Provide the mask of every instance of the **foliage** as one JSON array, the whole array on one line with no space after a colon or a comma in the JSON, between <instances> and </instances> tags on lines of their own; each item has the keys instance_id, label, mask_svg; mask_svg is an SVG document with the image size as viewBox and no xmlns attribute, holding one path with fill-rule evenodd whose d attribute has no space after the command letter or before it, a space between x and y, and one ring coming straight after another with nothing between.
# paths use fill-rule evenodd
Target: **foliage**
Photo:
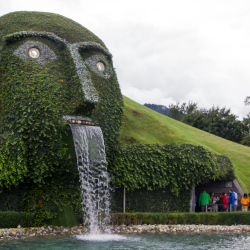
<instances>
[{"instance_id":1,"label":"foliage","mask_svg":"<svg viewBox=\"0 0 250 250\"><path fill-rule=\"evenodd\" d=\"M171 225L184 224L195 224L216 225L233 225L237 224L250 225L250 213L242 212L238 212L228 213L222 212L214 213L210 212L208 213L113 213L111 216L111 223L114 225L127 225L158 224L167 224Z\"/></svg>"},{"instance_id":2,"label":"foliage","mask_svg":"<svg viewBox=\"0 0 250 250\"><path fill-rule=\"evenodd\" d=\"M228 157L232 163L234 167L237 180L246 194L248 191L246 186L250 186L249 176L250 148L213 135L197 129L193 127L160 114L141 105L124 96L125 112L122 128L120 138L126 138L127 136L135 138L137 143L141 143L145 144L152 143L164 144L169 143L183 143L196 145L200 145L212 152L216 153L218 155L224 155ZM128 143L128 141L121 140L123 144ZM135 113L140 114L140 116L136 116Z\"/></svg>"},{"instance_id":3,"label":"foliage","mask_svg":"<svg viewBox=\"0 0 250 250\"><path fill-rule=\"evenodd\" d=\"M3 112L2 119L2 125L0 129L1 139L0 146L0 167L1 171L0 182L0 186L9 187L23 181L27 177L35 182L42 182L44 177L49 176L58 162L57 160L62 158L65 151L61 144L61 122L63 104L60 100L61 94L61 88L48 78L48 69L29 63L24 63L23 66L14 64L8 65L7 63L3 66L9 69L9 74L13 77L3 76L1 82L1 88L5 90L0 93L1 103L1 107ZM36 71L40 72L34 75ZM7 59L3 58L4 62Z\"/></svg>"},{"instance_id":4,"label":"foliage","mask_svg":"<svg viewBox=\"0 0 250 250\"><path fill-rule=\"evenodd\" d=\"M250 105L250 96L248 96L246 97L244 103L245 101L245 105Z\"/></svg>"},{"instance_id":5,"label":"foliage","mask_svg":"<svg viewBox=\"0 0 250 250\"><path fill-rule=\"evenodd\" d=\"M198 104L190 102L188 104L184 103L177 103L176 105L170 104L170 112L168 116L175 119L197 128L220 137L239 143L243 139L244 132L248 131L248 128L244 122L237 120L237 116L231 113L230 109L215 107L214 106L208 110L204 108L198 108Z\"/></svg>"},{"instance_id":6,"label":"foliage","mask_svg":"<svg viewBox=\"0 0 250 250\"><path fill-rule=\"evenodd\" d=\"M246 116L248 117L243 118L243 120L244 124L248 127L248 131L244 133L244 135L242 139L241 144L246 145L244 146L249 146L250 148L250 132L249 134L250 130L249 132L250 126L250 111L248 115ZM250 105L250 96L247 96L244 102L245 102L245 105Z\"/></svg>"},{"instance_id":7,"label":"foliage","mask_svg":"<svg viewBox=\"0 0 250 250\"><path fill-rule=\"evenodd\" d=\"M30 226L33 219L33 215L29 213L12 211L10 212L11 211L6 212L0 211L0 228L17 228L18 225L20 225L23 227L28 227Z\"/></svg>"},{"instance_id":8,"label":"foliage","mask_svg":"<svg viewBox=\"0 0 250 250\"><path fill-rule=\"evenodd\" d=\"M64 206L69 206L73 208L76 215L81 216L79 212L81 206L76 162L72 160L73 155L66 151L71 147L63 142L65 127L62 119L62 115L78 115L90 117L95 124L100 126L103 132L108 161L110 165L109 170L113 175L113 182L116 187L125 186L128 190L132 190L144 188L150 190L170 187L171 195L176 196L189 191L192 185L218 178L234 178L231 163L219 158L202 147L189 145L133 145L120 148L118 139L123 111L123 102L118 82L114 70L111 78L104 79L94 72L89 72L92 81L98 93L99 102L96 106L86 101L71 55L66 47L60 45L59 41L38 36L32 37L17 37L13 40L1 41L0 78L0 169L0 187L12 188L23 183L25 195L22 201L22 209L35 214L33 225L40 225L44 220L56 217L58 209ZM104 46L102 42L89 31L70 20L61 16L47 13L36 13L18 12L1 17L0 33L1 37L13 32L28 31L45 31L52 32L71 43L86 41L97 42ZM57 55L56 60L40 65L30 58L26 63L12 53L25 42L30 40L43 42ZM94 54L99 54L101 51L90 51L87 47L80 51L83 61ZM171 138L178 135L168 128L169 135L163 138ZM131 114L140 117L140 113L133 109ZM217 167L220 161L224 163L221 169ZM113 70L112 62L105 56L110 65ZM181 210L187 207L186 201ZM12 19L19 20L13 24ZM186 141L181 137L179 142Z\"/></svg>"},{"instance_id":9,"label":"foliage","mask_svg":"<svg viewBox=\"0 0 250 250\"><path fill-rule=\"evenodd\" d=\"M96 42L100 44L105 47L104 43L95 35L87 29L81 25L74 21L70 19L57 14L42 12L19 11L7 14L1 17L0 24L0 37L9 34L21 31L51 32L60 37L65 39L71 43L75 43L89 41ZM19 20L14 22L13 20Z\"/></svg>"},{"instance_id":10,"label":"foliage","mask_svg":"<svg viewBox=\"0 0 250 250\"><path fill-rule=\"evenodd\" d=\"M23 209L22 204L25 198L25 191L21 184L18 188L13 188L10 190L6 189L1 190L0 195L0 211L22 211Z\"/></svg>"},{"instance_id":11,"label":"foliage","mask_svg":"<svg viewBox=\"0 0 250 250\"><path fill-rule=\"evenodd\" d=\"M32 186L28 187L26 185L26 194L24 199L22 203L23 209L28 212L34 214L34 218L32 222L32 226L39 226L43 224L45 220L51 219L57 217L58 213L63 210L63 208L68 206L72 208L78 221L81 221L82 217L81 208L81 199L79 181L79 176L78 171L74 164L68 161L64 162L60 162L59 167L55 169L55 174L45 179L46 185L33 184Z\"/></svg>"},{"instance_id":12,"label":"foliage","mask_svg":"<svg viewBox=\"0 0 250 250\"><path fill-rule=\"evenodd\" d=\"M180 212L189 211L190 207L190 190L181 190L179 196L177 197L170 192L168 188L162 188L155 190L147 190L146 188L137 189L132 191L126 189L126 211L131 212L167 212L171 211ZM111 212L123 212L123 188L119 188L114 190L111 201Z\"/></svg>"},{"instance_id":13,"label":"foliage","mask_svg":"<svg viewBox=\"0 0 250 250\"><path fill-rule=\"evenodd\" d=\"M242 145L249 146L250 148L250 134L246 132L246 134L245 132L241 142Z\"/></svg>"},{"instance_id":14,"label":"foliage","mask_svg":"<svg viewBox=\"0 0 250 250\"><path fill-rule=\"evenodd\" d=\"M100 44L106 48L103 42L91 32L77 23L67 18L56 14L40 12L30 12L22 11L8 14L0 18L0 36L2 36L2 50L6 49L4 43L3 37L11 33L23 31L33 31L34 37L22 37L18 35L12 39L8 39L7 42L8 47L13 48L12 52L16 48L25 42L30 40L42 42L54 51L59 59L52 63L48 64L48 67L51 71L47 74L51 77L53 75L63 87L63 94L61 98L65 105L63 111L64 115L78 115L90 117L96 125L100 125L104 135L108 158L111 147L117 143L117 138L119 134L123 112L123 102L119 86L113 66L109 56L105 55L110 65L105 65L113 71L112 77L108 79L104 79L92 72L91 75L94 86L98 91L99 98L99 102L96 107L85 101L84 96L81 89L82 87L79 81L75 66L68 50L61 44L51 36L49 39L35 36L36 32L51 32L70 43L88 42L92 42ZM80 52L83 61L91 56L100 54L97 47L92 49L88 48L82 48ZM13 20L19 21L13 23Z\"/></svg>"},{"instance_id":15,"label":"foliage","mask_svg":"<svg viewBox=\"0 0 250 250\"><path fill-rule=\"evenodd\" d=\"M189 102L188 104L184 103L180 104L179 101L176 105L172 104L169 107L170 111L168 116L174 119L181 121L182 117L183 116L192 114L195 110L196 112L198 108L198 104L196 103Z\"/></svg>"},{"instance_id":16,"label":"foliage","mask_svg":"<svg viewBox=\"0 0 250 250\"><path fill-rule=\"evenodd\" d=\"M109 79L104 79L92 72L91 77L99 96L99 105L92 105L85 100L81 84L72 59L69 50L57 40L53 40L53 35L48 39L44 37L34 36L17 36L4 42L3 36L13 32L28 31L44 31L52 32L71 43L84 42L82 41L97 42L105 47L102 41L89 31L71 20L55 14L32 12L19 12L6 15L0 18L0 35L2 39L0 43L0 134L0 188L2 188L2 196L6 197L8 192L4 187L9 188L11 193L15 190L13 186L23 186L24 197L19 202L18 208L35 214L33 225L39 225L46 219L54 218L62 207L69 206L73 208L77 218L83 216L80 212L81 205L80 196L79 177L76 165L75 152L67 152L73 148L72 139L63 141L66 128L62 119L63 115L77 115L90 117L95 124L101 127L104 135L106 150L108 159L113 157L112 150L118 142L117 138L119 134L123 112L123 101L111 59L107 57L108 66L113 72ZM33 58L25 62L12 53L25 42L30 40L41 42L50 48L56 55L56 59L48 63L38 64ZM95 54L101 54L97 51L83 48L80 52L83 60ZM12 209L13 205L7 202L3 209Z\"/></svg>"},{"instance_id":17,"label":"foliage","mask_svg":"<svg viewBox=\"0 0 250 250\"><path fill-rule=\"evenodd\" d=\"M196 146L185 144L169 144L165 145L151 144L146 145L140 144L132 144L134 145L123 146L116 152L116 156L110 167L110 172L114 174L114 182L117 187L125 186L129 190L144 188L151 190L168 187L172 194L178 196L182 190L190 190L193 185L197 185L200 183L205 183L211 180L218 180L223 177L228 180L232 180L235 178L232 164L228 158L215 155L201 146Z\"/></svg>"}]
</instances>

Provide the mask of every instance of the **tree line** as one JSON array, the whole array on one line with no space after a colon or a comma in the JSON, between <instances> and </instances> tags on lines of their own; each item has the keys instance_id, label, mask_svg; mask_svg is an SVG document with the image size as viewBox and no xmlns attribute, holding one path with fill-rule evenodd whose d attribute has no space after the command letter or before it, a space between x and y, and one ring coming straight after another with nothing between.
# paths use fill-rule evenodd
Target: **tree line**
<instances>
[{"instance_id":1,"label":"tree line","mask_svg":"<svg viewBox=\"0 0 250 250\"><path fill-rule=\"evenodd\" d=\"M207 132L234 142L244 144L242 145L250 146L250 136L249 132L250 122L250 112L242 121L238 120L238 116L232 113L230 109L224 108L214 107L207 109L198 107L198 104L191 102L185 103L176 102L178 103L169 105L169 110L168 116L172 118L197 128ZM250 105L250 96L247 96L245 100L245 105Z\"/></svg>"}]
</instances>

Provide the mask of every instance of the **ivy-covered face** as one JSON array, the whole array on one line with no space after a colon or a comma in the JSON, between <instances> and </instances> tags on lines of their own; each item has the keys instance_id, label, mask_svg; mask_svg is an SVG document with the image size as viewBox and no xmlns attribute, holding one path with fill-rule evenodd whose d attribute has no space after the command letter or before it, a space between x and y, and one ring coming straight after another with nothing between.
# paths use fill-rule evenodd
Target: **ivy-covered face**
<instances>
[{"instance_id":1,"label":"ivy-covered face","mask_svg":"<svg viewBox=\"0 0 250 250\"><path fill-rule=\"evenodd\" d=\"M61 141L61 137L65 120L86 124L94 124L101 127L103 131L107 153L112 154L112 146L116 143L121 123L123 104L120 90L112 64L112 56L100 39L83 27L69 19L55 14L34 12L14 12L0 18L0 107L0 169L2 173L0 177L0 187L4 181L6 186L15 184L11 177L16 174L18 179L23 180L27 173L34 175L33 179L42 179L58 163L58 159L63 158L64 150Z\"/></svg>"}]
</instances>

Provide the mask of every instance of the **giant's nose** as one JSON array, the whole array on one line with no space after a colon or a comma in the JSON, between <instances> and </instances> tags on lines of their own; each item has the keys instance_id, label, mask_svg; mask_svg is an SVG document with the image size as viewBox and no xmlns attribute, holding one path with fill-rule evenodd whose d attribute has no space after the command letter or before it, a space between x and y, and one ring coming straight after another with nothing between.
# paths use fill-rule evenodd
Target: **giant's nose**
<instances>
[{"instance_id":1,"label":"giant's nose","mask_svg":"<svg viewBox=\"0 0 250 250\"><path fill-rule=\"evenodd\" d=\"M98 103L98 95L97 91L93 85L90 74L89 73L85 64L84 63L78 50L78 46L75 44L68 44L68 47L69 49L74 62L79 79L81 83L84 96L87 102L94 103Z\"/></svg>"}]
</instances>

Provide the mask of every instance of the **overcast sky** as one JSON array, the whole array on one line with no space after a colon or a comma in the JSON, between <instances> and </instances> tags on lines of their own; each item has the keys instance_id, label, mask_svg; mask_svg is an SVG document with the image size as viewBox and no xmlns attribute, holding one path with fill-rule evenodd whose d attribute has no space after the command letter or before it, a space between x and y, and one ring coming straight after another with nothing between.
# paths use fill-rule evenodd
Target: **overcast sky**
<instances>
[{"instance_id":1,"label":"overcast sky","mask_svg":"<svg viewBox=\"0 0 250 250\"><path fill-rule=\"evenodd\" d=\"M52 12L63 15L78 22L93 32L103 40L112 54L122 93L141 104L150 103L165 105L178 102L197 102L199 106L209 108L215 106L230 108L232 112L242 118L250 111L250 106L244 106L244 98L250 94L250 0L233 1L229 0L104 0L45 0L41 1L31 0L0 0L0 16L15 11L28 10Z\"/></svg>"}]
</instances>

